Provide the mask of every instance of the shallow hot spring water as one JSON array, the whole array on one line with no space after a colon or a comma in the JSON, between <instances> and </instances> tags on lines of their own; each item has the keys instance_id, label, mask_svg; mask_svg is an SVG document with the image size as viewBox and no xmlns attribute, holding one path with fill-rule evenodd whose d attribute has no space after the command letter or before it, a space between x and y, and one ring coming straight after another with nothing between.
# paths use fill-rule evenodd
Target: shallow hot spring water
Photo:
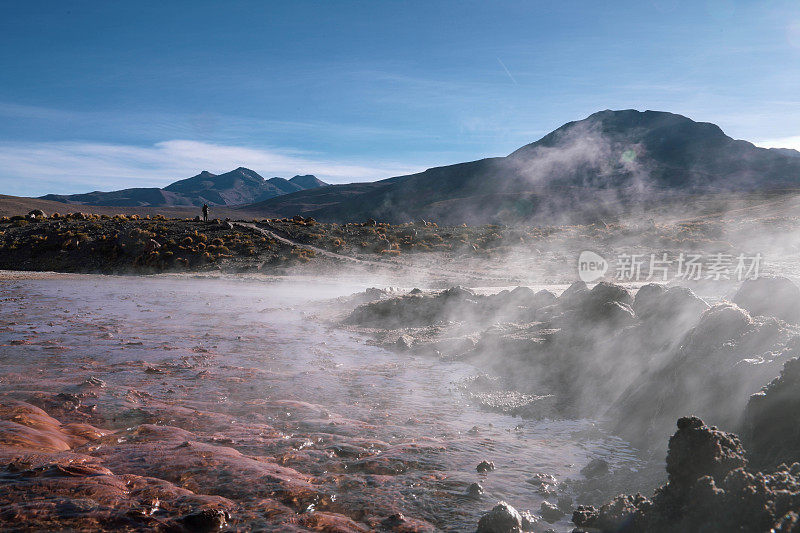
<instances>
[{"instance_id":1,"label":"shallow hot spring water","mask_svg":"<svg viewBox=\"0 0 800 533\"><path fill-rule=\"evenodd\" d=\"M384 350L355 335L314 317L317 303L365 289L367 285L301 280L270 282L176 278L131 278L76 276L66 278L4 281L0 286L2 309L0 316L0 397L33 402L62 422L82 421L117 433L97 445L90 444L77 451L97 458L116 475L129 473L164 479L197 493L219 495L236 502L231 521L237 527L270 527L272 517L261 510L265 498L278 498L295 513L340 513L364 526L370 517L379 519L398 512L448 531L474 531L480 515L502 500L536 514L544 498L531 480L544 473L561 481L581 478L579 470L595 457L607 460L614 469L635 469L640 465L632 449L620 440L603 433L592 420L528 420L482 411L466 402L454 384L479 372L465 362L446 362ZM195 465L190 472L178 458L174 465L145 460L135 451L140 442L149 442L136 428L145 423L182 428L180 440L234 449L243 454L236 468L216 459L210 447L205 470ZM289 469L314 488L293 498L260 481L251 459ZM476 500L465 495L468 485L479 481L486 493ZM495 471L479 475L475 466L484 459L497 465ZM568 515L551 526L557 531L571 531Z\"/></svg>"}]
</instances>

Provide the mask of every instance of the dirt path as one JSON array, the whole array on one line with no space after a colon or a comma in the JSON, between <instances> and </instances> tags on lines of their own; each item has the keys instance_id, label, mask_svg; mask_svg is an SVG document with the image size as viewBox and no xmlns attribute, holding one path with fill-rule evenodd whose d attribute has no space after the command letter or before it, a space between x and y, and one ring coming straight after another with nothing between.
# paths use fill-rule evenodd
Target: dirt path
<instances>
[{"instance_id":1,"label":"dirt path","mask_svg":"<svg viewBox=\"0 0 800 533\"><path fill-rule=\"evenodd\" d=\"M325 257L346 262L368 266L384 268L394 266L398 268L404 268L404 265L390 261L375 261L365 260L336 253L311 245L300 243L276 232L262 227L252 223L238 222L233 222L233 224L255 230L265 236L276 240L290 246L312 251L316 254Z\"/></svg>"},{"instance_id":2,"label":"dirt path","mask_svg":"<svg viewBox=\"0 0 800 533\"><path fill-rule=\"evenodd\" d=\"M388 260L374 261L340 254L311 245L297 242L286 235L253 223L241 222L233 222L233 224L256 231L265 236L291 246L312 251L318 255L335 260L366 267L386 269L397 271L406 270L421 273L432 280L444 278L449 279L463 279L471 281L500 283L505 284L516 284L521 282L517 279L481 275L477 273L473 274L465 271L455 271L442 268L430 268L394 260Z\"/></svg>"}]
</instances>

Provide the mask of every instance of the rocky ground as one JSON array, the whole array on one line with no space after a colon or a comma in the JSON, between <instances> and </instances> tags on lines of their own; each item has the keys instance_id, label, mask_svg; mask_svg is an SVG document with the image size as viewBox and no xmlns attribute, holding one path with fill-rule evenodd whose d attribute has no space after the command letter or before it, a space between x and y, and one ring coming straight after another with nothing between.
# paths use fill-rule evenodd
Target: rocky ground
<instances>
[{"instance_id":1,"label":"rocky ground","mask_svg":"<svg viewBox=\"0 0 800 533\"><path fill-rule=\"evenodd\" d=\"M11 270L47 270L65 272L140 273L222 270L233 271L256 271L266 263L277 271L290 265L308 263L313 256L310 252L290 246L260 234L250 229L219 220L205 222L194 220L180 220L158 217L141 219L137 216L95 216L79 214L41 218L14 218L0 219L0 268Z\"/></svg>"},{"instance_id":2,"label":"rocky ground","mask_svg":"<svg viewBox=\"0 0 800 533\"><path fill-rule=\"evenodd\" d=\"M725 254L752 253L755 244L780 271L778 257L799 253L800 244L785 238L798 221L792 216L709 218L688 221L605 223L570 226L502 226L496 225L441 227L427 220L394 225L369 220L362 223L330 224L301 217L236 221L214 219L206 223L196 219L168 218L159 214L137 215L133 214L47 213L35 209L30 214L0 217L0 269L106 273L136 273L210 271L279 273L314 270L319 271L331 266L402 269L407 276L417 274L421 279L440 278L452 282L508 284L510 280L554 283L572 280L578 252L592 249L610 260L622 254L666 254L674 258L680 253Z\"/></svg>"},{"instance_id":3,"label":"rocky ground","mask_svg":"<svg viewBox=\"0 0 800 533\"><path fill-rule=\"evenodd\" d=\"M800 531L800 463L781 464L763 472L748 468L748 455L737 436L706 425L698 417L683 417L677 421L678 430L670 439L666 462L668 481L649 498L640 494L619 496L601 507L579 506L573 514L573 521L578 527L575 532L666 532L689 531L726 532L734 531L786 533Z\"/></svg>"}]
</instances>

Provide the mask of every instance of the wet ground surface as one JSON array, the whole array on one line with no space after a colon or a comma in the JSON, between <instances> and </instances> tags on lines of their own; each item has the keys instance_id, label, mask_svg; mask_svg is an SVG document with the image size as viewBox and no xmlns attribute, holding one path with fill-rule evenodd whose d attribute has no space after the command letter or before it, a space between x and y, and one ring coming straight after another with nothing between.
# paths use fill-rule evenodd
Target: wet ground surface
<instances>
[{"instance_id":1,"label":"wet ground surface","mask_svg":"<svg viewBox=\"0 0 800 533\"><path fill-rule=\"evenodd\" d=\"M317 302L365 289L367 285L301 280L270 282L85 276L56 279L20 279L0 281L0 421L0 487L0 516L22 526L138 528L161 526L200 509L225 510L229 527L340 531L368 529L471 531L481 515L499 500L537 512L544 497L538 479L581 479L579 470L595 458L606 459L614 470L641 466L630 446L602 432L592 421L527 420L481 411L467 403L456 384L478 373L471 365L397 353L370 345L365 338L324 323L314 316ZM479 481L486 493L478 499L466 497L467 486ZM497 465L493 472L478 474L475 467L484 459ZM547 526L563 532L572 529L567 517ZM108 488L113 478L125 489ZM41 510L58 500L46 517ZM388 519L399 511L406 521ZM64 465L88 465L81 471Z\"/></svg>"}]
</instances>

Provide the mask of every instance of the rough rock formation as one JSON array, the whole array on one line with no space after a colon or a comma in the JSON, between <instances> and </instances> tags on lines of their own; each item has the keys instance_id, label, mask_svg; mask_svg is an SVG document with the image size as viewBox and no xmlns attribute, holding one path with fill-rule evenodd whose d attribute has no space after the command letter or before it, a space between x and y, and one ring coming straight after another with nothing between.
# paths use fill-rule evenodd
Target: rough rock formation
<instances>
[{"instance_id":1,"label":"rough rock formation","mask_svg":"<svg viewBox=\"0 0 800 533\"><path fill-rule=\"evenodd\" d=\"M747 310L753 315L772 316L791 323L800 323L800 288L790 280L784 277L773 277L765 276L752 280L746 280L739 289L733 298L733 302Z\"/></svg>"},{"instance_id":2,"label":"rough rock formation","mask_svg":"<svg viewBox=\"0 0 800 533\"><path fill-rule=\"evenodd\" d=\"M717 425L734 428L739 427L749 396L777 375L784 362L798 355L798 329L773 318L761 317L754 318L734 304L721 303L705 311L693 328L678 341L673 341L667 349L653 356L651 365L629 382L627 389L614 404L609 414L614 421L616 432L637 445L645 447L656 446L666 438L670 421L687 412L693 412Z\"/></svg>"},{"instance_id":3,"label":"rough rock formation","mask_svg":"<svg viewBox=\"0 0 800 533\"><path fill-rule=\"evenodd\" d=\"M530 531L533 526L531 520L531 516L528 512L521 513L504 501L500 501L493 509L482 516L478 524L477 533L520 533L524 531Z\"/></svg>"},{"instance_id":4,"label":"rough rock formation","mask_svg":"<svg viewBox=\"0 0 800 533\"><path fill-rule=\"evenodd\" d=\"M800 359L794 359L786 362L780 376L773 380L759 392L751 396L745 414L743 426L743 436L753 456L753 460L758 466L767 467L800 460Z\"/></svg>"},{"instance_id":5,"label":"rough rock formation","mask_svg":"<svg viewBox=\"0 0 800 533\"><path fill-rule=\"evenodd\" d=\"M641 495L622 495L598 509L590 506L580 506L573 514L573 521L578 527L577 531L676 533L690 531L700 531L712 533L736 531L751 532L782 531L795 531L800 503L800 462L791 466L781 465L771 474L748 471L745 452L737 436L705 425L696 416L678 419L678 430L670 439L667 460L668 481L649 499Z\"/></svg>"},{"instance_id":6,"label":"rough rock formation","mask_svg":"<svg viewBox=\"0 0 800 533\"><path fill-rule=\"evenodd\" d=\"M528 417L541 416L546 403L546 415L608 417L619 435L641 448L662 448L674 420L689 411L720 427L739 428L749 397L776 376L786 360L800 356L800 328L780 319L763 315L753 316L735 303L723 302L711 307L688 288L650 284L641 287L634 297L625 287L603 281L590 288L579 280L558 296L522 287L487 297L459 287L433 294L420 292L395 298L387 297L354 309L346 322L386 331L386 346L446 357L468 358L491 378L475 379L463 386L466 399L483 407ZM738 294L753 293L746 283ZM800 290L792 284L789 296Z\"/></svg>"}]
</instances>

